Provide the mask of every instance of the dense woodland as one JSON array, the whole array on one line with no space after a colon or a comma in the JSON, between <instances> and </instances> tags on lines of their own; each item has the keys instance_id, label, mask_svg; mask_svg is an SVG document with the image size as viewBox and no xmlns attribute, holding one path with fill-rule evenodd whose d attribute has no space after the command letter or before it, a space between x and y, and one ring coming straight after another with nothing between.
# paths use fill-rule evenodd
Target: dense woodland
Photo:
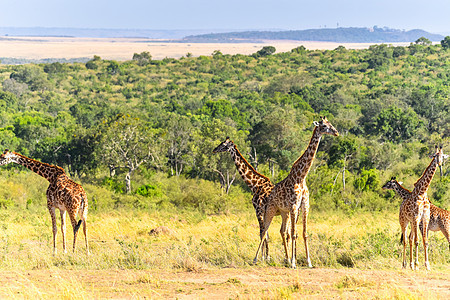
<instances>
[{"instance_id":1,"label":"dense woodland","mask_svg":"<svg viewBox=\"0 0 450 300\"><path fill-rule=\"evenodd\" d=\"M200 206L197 194L186 194L184 198L171 199L169 178L182 178L206 189L217 184L222 188L220 201L227 201L228 194L249 192L227 153L213 154L212 150L229 135L243 155L260 172L276 183L287 175L293 163L306 148L313 130L313 122L325 115L340 132L340 137L323 137L316 160L307 178L313 209L378 210L398 206L398 201L393 192L381 191L381 185L394 175L410 189L430 161L428 156L436 144L443 144L445 153L450 153L450 49L450 37L435 46L423 37L405 48L382 44L361 50L349 50L341 46L331 51L310 51L301 46L285 53L277 53L273 47L265 47L252 55L224 55L218 50L208 56L193 57L189 53L179 59L152 60L150 52L137 53L127 62L105 60L97 56L85 63L58 63L11 65L0 65L0 146L42 161L62 166L75 180L105 187L117 194L127 193L150 198L160 198L176 206ZM436 174L429 194L436 205L447 208L450 203L450 180L445 166L442 175ZM8 176L14 172L29 172L23 168L11 166L0 168L0 176ZM215 210L220 212L220 204Z\"/></svg>"}]
</instances>

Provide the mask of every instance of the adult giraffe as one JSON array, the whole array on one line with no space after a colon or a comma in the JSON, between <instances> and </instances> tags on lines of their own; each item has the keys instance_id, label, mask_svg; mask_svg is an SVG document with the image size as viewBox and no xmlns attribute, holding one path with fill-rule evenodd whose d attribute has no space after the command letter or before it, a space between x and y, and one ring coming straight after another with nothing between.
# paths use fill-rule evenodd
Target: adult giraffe
<instances>
[{"instance_id":1,"label":"adult giraffe","mask_svg":"<svg viewBox=\"0 0 450 300\"><path fill-rule=\"evenodd\" d=\"M227 136L226 139L217 146L212 153L229 152L239 173L253 194L252 202L260 228L260 238L261 240L264 228L264 209L267 198L275 185L269 179L255 170L242 155L232 140ZM269 255L268 241L265 239L262 250L262 257L268 259Z\"/></svg>"},{"instance_id":2,"label":"adult giraffe","mask_svg":"<svg viewBox=\"0 0 450 300\"><path fill-rule=\"evenodd\" d=\"M263 235L254 259L254 263L256 263L259 252L264 241L267 237L267 231L274 216L280 211L282 220L281 232L286 255L286 259L290 264L292 268L296 268L296 243L297 235L296 222L300 207L302 209L303 231L303 237L304 241L308 267L312 267L310 259L307 238L307 218L309 211L309 192L306 183L306 177L312 165L321 138L323 134L338 136L338 132L326 118L322 117L320 122L314 122L315 127L311 139L307 148L303 154L293 165L290 172L286 178L280 182L276 184L267 200L264 217L264 230ZM292 246L291 255L291 261L289 259L285 235L288 216L290 218Z\"/></svg>"},{"instance_id":3,"label":"adult giraffe","mask_svg":"<svg viewBox=\"0 0 450 300\"><path fill-rule=\"evenodd\" d=\"M411 223L411 232L409 241L410 247L410 266L412 270L418 268L418 247L419 225L423 218L423 225L422 234L424 250L425 267L429 270L430 268L428 258L428 240L427 235L430 216L430 203L427 196L427 191L438 166L441 167L444 158L443 149L436 146L434 154L430 163L421 176L416 182L413 189L408 198L403 201L400 207L399 220L402 231L403 241L402 264L403 268L406 268L407 263L406 258L406 233L408 224ZM416 255L414 264L413 261L414 257L413 244L415 245L415 251Z\"/></svg>"},{"instance_id":4,"label":"adult giraffe","mask_svg":"<svg viewBox=\"0 0 450 300\"><path fill-rule=\"evenodd\" d=\"M428 231L441 231L447 240L449 244L449 250L450 248L450 211L440 208L436 206L430 202L430 217L428 227ZM394 176L381 188L393 190L401 197L402 201L406 201L412 192L401 185L402 183L397 181L397 180ZM419 225L419 229L423 234L423 218ZM403 234L400 241L403 242Z\"/></svg>"},{"instance_id":5,"label":"adult giraffe","mask_svg":"<svg viewBox=\"0 0 450 300\"><path fill-rule=\"evenodd\" d=\"M51 216L53 232L53 255L57 255L56 242L57 228L55 211L57 207L60 211L61 219L61 227L63 242L63 250L66 254L65 227L65 213L68 212L73 229L74 236L73 247L73 251L75 251L77 233L82 223L85 239L86 249L86 253L89 254L89 250L88 246L86 222L88 210L88 200L85 192L82 186L69 179L65 172L61 167L43 163L7 149L0 155L0 166L11 163L15 163L24 166L32 171L48 180L50 183L46 193L47 197L47 206ZM77 223L76 219L77 213L79 213L81 218Z\"/></svg>"}]
</instances>

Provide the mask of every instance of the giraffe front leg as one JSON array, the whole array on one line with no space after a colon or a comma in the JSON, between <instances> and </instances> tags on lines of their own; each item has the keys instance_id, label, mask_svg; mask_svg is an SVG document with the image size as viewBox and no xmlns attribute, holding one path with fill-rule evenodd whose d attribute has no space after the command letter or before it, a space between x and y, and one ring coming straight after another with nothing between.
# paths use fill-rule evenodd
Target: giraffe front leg
<instances>
[{"instance_id":1,"label":"giraffe front leg","mask_svg":"<svg viewBox=\"0 0 450 300\"><path fill-rule=\"evenodd\" d=\"M407 228L405 227L406 228L402 228L402 232L401 241L403 246L402 257L402 268L406 268L407 266L406 249L407 245L406 240ZM411 236L409 236L408 239L409 241L411 238Z\"/></svg>"},{"instance_id":2,"label":"giraffe front leg","mask_svg":"<svg viewBox=\"0 0 450 300\"><path fill-rule=\"evenodd\" d=\"M308 243L307 224L307 220L309 209L310 208L306 205L302 205L302 209L303 225L303 237L304 241L305 251L307 262L307 266L310 268L312 268L312 266L310 258Z\"/></svg>"},{"instance_id":3,"label":"giraffe front leg","mask_svg":"<svg viewBox=\"0 0 450 300\"><path fill-rule=\"evenodd\" d=\"M414 232L415 238L414 242L415 254L415 258L414 262L415 270L418 270L419 268L419 225L421 217L419 219L416 223L416 227Z\"/></svg>"},{"instance_id":4,"label":"giraffe front leg","mask_svg":"<svg viewBox=\"0 0 450 300\"><path fill-rule=\"evenodd\" d=\"M65 240L66 231L65 218L66 214L65 210L60 210L61 222L62 241L63 243L63 253L65 254L67 253L66 246L66 238Z\"/></svg>"},{"instance_id":5,"label":"giraffe front leg","mask_svg":"<svg viewBox=\"0 0 450 300\"><path fill-rule=\"evenodd\" d=\"M421 221L420 225L422 225L422 232L421 230L422 235L422 239L424 248L425 268L430 271L430 266L428 258L428 228L430 217L430 207L429 202L427 206L426 204L424 208L424 213L422 217L422 221Z\"/></svg>"},{"instance_id":6,"label":"giraffe front leg","mask_svg":"<svg viewBox=\"0 0 450 300\"><path fill-rule=\"evenodd\" d=\"M286 230L288 222L289 219L287 214L285 213L281 213L282 221L282 225L280 229L280 233L281 235L284 248L285 252L285 263L288 264L289 262L288 248L287 243L288 243L286 235L287 234L287 230Z\"/></svg>"},{"instance_id":7,"label":"giraffe front leg","mask_svg":"<svg viewBox=\"0 0 450 300\"><path fill-rule=\"evenodd\" d=\"M84 219L83 222L83 231L85 238L86 254L89 255L90 255L90 253L88 243L87 232L87 228L86 219Z\"/></svg>"},{"instance_id":8,"label":"giraffe front leg","mask_svg":"<svg viewBox=\"0 0 450 300\"><path fill-rule=\"evenodd\" d=\"M291 217L290 219L291 221L291 234L292 242L291 261L291 268L295 269L296 267L296 247L297 233L296 228L297 210L295 209L290 211L292 212L290 213Z\"/></svg>"},{"instance_id":9,"label":"giraffe front leg","mask_svg":"<svg viewBox=\"0 0 450 300\"><path fill-rule=\"evenodd\" d=\"M253 263L256 264L257 262L259 253L261 250L264 242L267 238L267 232L269 228L271 222L273 218L273 216L269 216L266 212L264 219L264 229L261 240L260 241Z\"/></svg>"},{"instance_id":10,"label":"giraffe front leg","mask_svg":"<svg viewBox=\"0 0 450 300\"><path fill-rule=\"evenodd\" d=\"M55 212L55 208L53 207L49 207L49 212L51 216L52 225L53 237L53 255L55 256L57 253L56 242L57 230L56 217Z\"/></svg>"},{"instance_id":11,"label":"giraffe front leg","mask_svg":"<svg viewBox=\"0 0 450 300\"><path fill-rule=\"evenodd\" d=\"M409 237L410 253L410 268L414 270L413 257L413 251L414 235L414 231L412 223L411 226L411 231Z\"/></svg>"},{"instance_id":12,"label":"giraffe front leg","mask_svg":"<svg viewBox=\"0 0 450 300\"><path fill-rule=\"evenodd\" d=\"M261 241L263 237L264 227L264 222L263 213L257 210L256 214L257 216L258 221L260 230L260 239ZM268 235L266 240L265 238L264 240L261 251L262 260L269 259L268 248Z\"/></svg>"},{"instance_id":13,"label":"giraffe front leg","mask_svg":"<svg viewBox=\"0 0 450 300\"><path fill-rule=\"evenodd\" d=\"M419 243L418 239L419 233L419 222L416 222L415 220L413 228L413 235L412 233L413 239L413 243L411 243L411 248L412 248L412 245L414 245L414 249L412 249L411 250L411 257L410 261L411 267L413 270L417 270L419 269L418 252L418 247Z\"/></svg>"}]
</instances>

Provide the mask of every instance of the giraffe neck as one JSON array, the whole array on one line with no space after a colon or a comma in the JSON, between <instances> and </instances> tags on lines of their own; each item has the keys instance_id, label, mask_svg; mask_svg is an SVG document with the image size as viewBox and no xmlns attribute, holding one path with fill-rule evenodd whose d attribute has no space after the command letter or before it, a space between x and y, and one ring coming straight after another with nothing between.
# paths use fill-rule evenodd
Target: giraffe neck
<instances>
[{"instance_id":1,"label":"giraffe neck","mask_svg":"<svg viewBox=\"0 0 450 300\"><path fill-rule=\"evenodd\" d=\"M412 192L402 186L400 183L396 182L394 186L394 189L397 194L404 200L408 199L411 193Z\"/></svg>"},{"instance_id":2,"label":"giraffe neck","mask_svg":"<svg viewBox=\"0 0 450 300\"><path fill-rule=\"evenodd\" d=\"M311 167L316 154L321 137L319 131L316 126L308 146L304 152L301 157L299 157L292 167L289 175L294 176L296 181L299 182L303 181L306 177Z\"/></svg>"},{"instance_id":3,"label":"giraffe neck","mask_svg":"<svg viewBox=\"0 0 450 300\"><path fill-rule=\"evenodd\" d=\"M247 161L241 154L235 145L229 150L231 156L234 161L239 173L245 182L252 191L253 193L257 191L262 185L268 185L266 184L272 185L269 179L263 175L257 172Z\"/></svg>"},{"instance_id":4,"label":"giraffe neck","mask_svg":"<svg viewBox=\"0 0 450 300\"><path fill-rule=\"evenodd\" d=\"M27 168L51 182L55 180L57 176L65 173L63 169L57 166L52 165L40 162L17 153L14 153L17 157L12 161Z\"/></svg>"},{"instance_id":5,"label":"giraffe neck","mask_svg":"<svg viewBox=\"0 0 450 300\"><path fill-rule=\"evenodd\" d=\"M422 195L426 193L431 183L433 177L436 172L437 168L437 159L435 156L423 174L414 185L414 188L413 193L416 195Z\"/></svg>"}]
</instances>

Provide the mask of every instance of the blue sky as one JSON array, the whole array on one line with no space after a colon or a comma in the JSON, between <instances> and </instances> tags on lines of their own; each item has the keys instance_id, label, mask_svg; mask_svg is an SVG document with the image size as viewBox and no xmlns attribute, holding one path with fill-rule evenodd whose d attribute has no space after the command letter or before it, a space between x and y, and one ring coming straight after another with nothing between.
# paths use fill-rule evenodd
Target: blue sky
<instances>
[{"instance_id":1,"label":"blue sky","mask_svg":"<svg viewBox=\"0 0 450 300\"><path fill-rule=\"evenodd\" d=\"M399 29L422 29L435 33L450 33L450 0L411 0L407 1L383 0L226 0L219 1L211 0L128 0L124 1L114 0L0 0L0 27L63 27L88 28L169 29L231 29L282 29L289 30L319 28L352 27L370 27L374 25Z\"/></svg>"}]
</instances>

